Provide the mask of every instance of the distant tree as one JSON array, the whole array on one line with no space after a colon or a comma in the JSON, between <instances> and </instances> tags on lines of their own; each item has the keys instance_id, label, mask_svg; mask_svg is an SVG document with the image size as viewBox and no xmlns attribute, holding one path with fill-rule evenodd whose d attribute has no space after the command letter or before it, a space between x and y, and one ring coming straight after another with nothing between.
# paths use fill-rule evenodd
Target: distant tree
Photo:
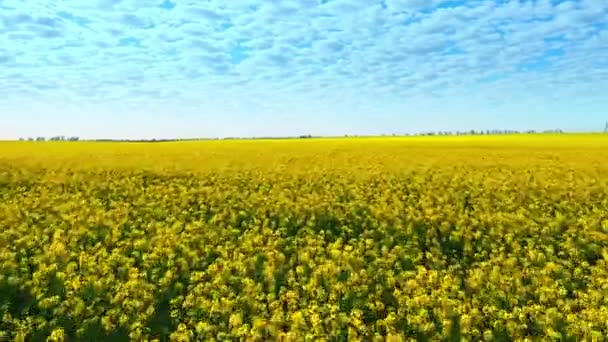
<instances>
[{"instance_id":1,"label":"distant tree","mask_svg":"<svg viewBox=\"0 0 608 342\"><path fill-rule=\"evenodd\" d=\"M71 137L67 140L72 141L79 141L79 137Z\"/></svg>"},{"instance_id":2,"label":"distant tree","mask_svg":"<svg viewBox=\"0 0 608 342\"><path fill-rule=\"evenodd\" d=\"M17 140L22 141L26 140L22 137L21 137Z\"/></svg>"},{"instance_id":3,"label":"distant tree","mask_svg":"<svg viewBox=\"0 0 608 342\"><path fill-rule=\"evenodd\" d=\"M34 141L34 138L30 137L28 137L27 140L30 141Z\"/></svg>"},{"instance_id":4,"label":"distant tree","mask_svg":"<svg viewBox=\"0 0 608 342\"><path fill-rule=\"evenodd\" d=\"M38 137L37 136L36 141L41 142L47 141L46 140L46 138L44 137Z\"/></svg>"}]
</instances>

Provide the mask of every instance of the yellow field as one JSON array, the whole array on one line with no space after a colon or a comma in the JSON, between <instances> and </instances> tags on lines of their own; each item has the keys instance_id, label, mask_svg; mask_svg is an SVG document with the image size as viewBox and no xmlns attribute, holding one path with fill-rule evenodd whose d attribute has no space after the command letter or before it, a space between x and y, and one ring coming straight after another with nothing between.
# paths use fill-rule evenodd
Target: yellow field
<instances>
[{"instance_id":1,"label":"yellow field","mask_svg":"<svg viewBox=\"0 0 608 342\"><path fill-rule=\"evenodd\" d=\"M215 340L447 340L451 339L482 340L604 340L608 333L608 135L537 135L171 142L167 143L0 142L0 336L13 340L167 340L178 341Z\"/></svg>"},{"instance_id":2,"label":"yellow field","mask_svg":"<svg viewBox=\"0 0 608 342\"><path fill-rule=\"evenodd\" d=\"M596 134L571 134L567 135L515 135L481 136L409 137L356 138L273 140L243 140L149 143L81 142L0 142L0 162L16 164L20 167L41 166L48 168L103 168L171 170L186 171L205 171L221 169L248 170L259 168L272 171L281 166L289 166L290 171L308 171L312 169L334 170L375 169L406 171L416 167L468 165L474 166L495 165L500 162L523 164L544 162L556 158L564 163L585 167L590 163L605 161L608 154L608 135ZM471 158L476 161L471 165Z\"/></svg>"}]
</instances>

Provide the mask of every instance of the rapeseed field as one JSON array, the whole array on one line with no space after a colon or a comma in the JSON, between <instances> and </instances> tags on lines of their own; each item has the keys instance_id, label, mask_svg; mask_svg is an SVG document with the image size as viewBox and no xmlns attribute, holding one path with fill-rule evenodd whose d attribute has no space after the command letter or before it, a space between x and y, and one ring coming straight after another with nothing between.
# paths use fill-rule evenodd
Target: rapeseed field
<instances>
[{"instance_id":1,"label":"rapeseed field","mask_svg":"<svg viewBox=\"0 0 608 342\"><path fill-rule=\"evenodd\" d=\"M1 142L0 152L0 340L31 341L207 341L211 340L290 341L444 341L605 340L608 335L608 135L564 135L542 135L214 141L151 143L51 142Z\"/></svg>"}]
</instances>

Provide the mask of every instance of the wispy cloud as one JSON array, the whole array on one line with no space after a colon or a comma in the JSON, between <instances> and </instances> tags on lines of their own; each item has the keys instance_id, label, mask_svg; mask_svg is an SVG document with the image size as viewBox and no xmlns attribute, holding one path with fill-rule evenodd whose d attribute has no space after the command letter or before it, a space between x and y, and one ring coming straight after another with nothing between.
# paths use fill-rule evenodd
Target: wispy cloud
<instances>
[{"instance_id":1,"label":"wispy cloud","mask_svg":"<svg viewBox=\"0 0 608 342\"><path fill-rule=\"evenodd\" d=\"M601 0L563 1L542 0L525 1L313 0L249 1L127 0L38 1L5 0L0 1L0 96L3 100L0 117L64 121L70 128L69 117L44 108L70 108L72 117L121 112L124 116L143 122L151 109L169 118L176 116L201 124L215 122L216 128L206 124L200 135L265 134L293 134L298 128L316 133L343 133L359 129L369 132L502 127L556 126L585 130L601 124L608 99L608 2ZM131 133L145 135L146 123ZM115 134L112 130L90 134ZM168 135L182 135L178 129Z\"/></svg>"}]
</instances>

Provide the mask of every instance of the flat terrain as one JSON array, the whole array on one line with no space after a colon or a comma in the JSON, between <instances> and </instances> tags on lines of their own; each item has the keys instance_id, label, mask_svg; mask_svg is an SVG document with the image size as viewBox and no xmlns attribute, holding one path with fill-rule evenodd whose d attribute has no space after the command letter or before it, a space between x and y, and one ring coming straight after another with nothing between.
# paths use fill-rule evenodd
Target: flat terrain
<instances>
[{"instance_id":1,"label":"flat terrain","mask_svg":"<svg viewBox=\"0 0 608 342\"><path fill-rule=\"evenodd\" d=\"M0 142L0 335L13 340L168 340L177 341L216 340L425 340L538 340L604 340L608 333L608 135L531 135L177 142L166 143Z\"/></svg>"}]
</instances>

